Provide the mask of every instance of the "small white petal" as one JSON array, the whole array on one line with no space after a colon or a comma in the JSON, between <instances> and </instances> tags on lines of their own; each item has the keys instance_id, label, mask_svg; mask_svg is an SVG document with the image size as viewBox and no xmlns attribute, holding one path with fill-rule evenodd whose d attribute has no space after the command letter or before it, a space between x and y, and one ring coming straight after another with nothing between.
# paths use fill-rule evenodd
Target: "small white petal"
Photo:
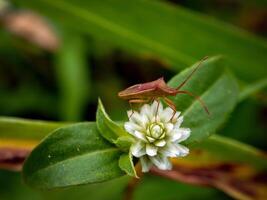
<instances>
[{"instance_id":1,"label":"small white petal","mask_svg":"<svg viewBox=\"0 0 267 200\"><path fill-rule=\"evenodd\" d=\"M132 122L125 122L124 127L126 131L130 133L134 133L134 131L138 130L138 131L142 130L142 127Z\"/></svg>"},{"instance_id":2,"label":"small white petal","mask_svg":"<svg viewBox=\"0 0 267 200\"><path fill-rule=\"evenodd\" d=\"M132 145L131 144L130 152L131 152L133 156L138 157L140 157L146 154L145 145L145 143L141 141L139 141L135 143Z\"/></svg>"},{"instance_id":3,"label":"small white petal","mask_svg":"<svg viewBox=\"0 0 267 200\"><path fill-rule=\"evenodd\" d=\"M174 127L176 128L180 128L181 125L183 121L184 117L182 116L180 116L175 123Z\"/></svg>"},{"instance_id":4,"label":"small white petal","mask_svg":"<svg viewBox=\"0 0 267 200\"><path fill-rule=\"evenodd\" d=\"M149 122L150 120L150 118L149 117L145 115L141 115L142 119L142 126L145 128Z\"/></svg>"},{"instance_id":5,"label":"small white petal","mask_svg":"<svg viewBox=\"0 0 267 200\"><path fill-rule=\"evenodd\" d=\"M150 115L151 112L150 107L148 104L144 104L141 108L140 110L140 114L143 115Z\"/></svg>"},{"instance_id":6,"label":"small white petal","mask_svg":"<svg viewBox=\"0 0 267 200\"><path fill-rule=\"evenodd\" d=\"M152 115L155 115L157 106L157 102L155 100L150 106L150 111Z\"/></svg>"},{"instance_id":7,"label":"small white petal","mask_svg":"<svg viewBox=\"0 0 267 200\"><path fill-rule=\"evenodd\" d=\"M144 156L140 158L140 160L142 168L142 172L148 172L152 166L152 162L145 156Z\"/></svg>"},{"instance_id":8,"label":"small white petal","mask_svg":"<svg viewBox=\"0 0 267 200\"><path fill-rule=\"evenodd\" d=\"M151 111L151 107L147 104L146 104L142 106L141 109L140 114L147 117L148 121L152 121L153 116Z\"/></svg>"},{"instance_id":9,"label":"small white petal","mask_svg":"<svg viewBox=\"0 0 267 200\"><path fill-rule=\"evenodd\" d=\"M171 143L167 143L167 145L163 148L161 149L160 154L161 152L164 156L169 157L176 157L180 155L180 153L175 144Z\"/></svg>"},{"instance_id":10,"label":"small white petal","mask_svg":"<svg viewBox=\"0 0 267 200\"><path fill-rule=\"evenodd\" d=\"M179 129L174 129L167 135L169 136L169 140L172 142L174 142L182 138L182 131L181 133Z\"/></svg>"},{"instance_id":11,"label":"small white petal","mask_svg":"<svg viewBox=\"0 0 267 200\"><path fill-rule=\"evenodd\" d=\"M145 128L148 122L149 122L149 118L148 116L137 113L134 113L131 118L130 121L132 121L142 127Z\"/></svg>"},{"instance_id":12,"label":"small white petal","mask_svg":"<svg viewBox=\"0 0 267 200\"><path fill-rule=\"evenodd\" d=\"M171 132L173 130L174 126L172 123L169 123L165 124L165 127L167 134Z\"/></svg>"},{"instance_id":13,"label":"small white petal","mask_svg":"<svg viewBox=\"0 0 267 200\"><path fill-rule=\"evenodd\" d=\"M151 108L150 106L152 116L156 116L157 113L159 116L159 113L161 113L163 109L163 106L161 102L154 101L151 106Z\"/></svg>"},{"instance_id":14,"label":"small white petal","mask_svg":"<svg viewBox=\"0 0 267 200\"><path fill-rule=\"evenodd\" d=\"M159 140L154 143L154 144L159 147L161 147L165 146L166 142L165 140Z\"/></svg>"},{"instance_id":15,"label":"small white petal","mask_svg":"<svg viewBox=\"0 0 267 200\"><path fill-rule=\"evenodd\" d=\"M130 121L139 125L142 125L143 123L143 118L142 117L138 112L134 112L130 117L129 119Z\"/></svg>"},{"instance_id":16,"label":"small white petal","mask_svg":"<svg viewBox=\"0 0 267 200\"><path fill-rule=\"evenodd\" d=\"M155 164L159 169L164 170L169 170L173 167L172 166L170 162L167 157L162 157L164 156L156 155L158 156L150 157L150 159L154 165Z\"/></svg>"},{"instance_id":17,"label":"small white petal","mask_svg":"<svg viewBox=\"0 0 267 200\"><path fill-rule=\"evenodd\" d=\"M160 115L160 119L161 121L166 123L169 122L173 115L173 110L169 107L168 107L162 111Z\"/></svg>"},{"instance_id":18,"label":"small white petal","mask_svg":"<svg viewBox=\"0 0 267 200\"><path fill-rule=\"evenodd\" d=\"M185 157L184 156L188 155L189 151L190 150L186 147L180 144L176 144L176 147L179 152L179 156Z\"/></svg>"},{"instance_id":19,"label":"small white petal","mask_svg":"<svg viewBox=\"0 0 267 200\"><path fill-rule=\"evenodd\" d=\"M176 122L181 113L182 112L177 111L174 115L172 119L173 122Z\"/></svg>"},{"instance_id":20,"label":"small white petal","mask_svg":"<svg viewBox=\"0 0 267 200\"><path fill-rule=\"evenodd\" d=\"M179 143L185 140L190 136L191 130L188 128L179 128L178 130L181 134L182 136L178 139L175 141Z\"/></svg>"},{"instance_id":21,"label":"small white petal","mask_svg":"<svg viewBox=\"0 0 267 200\"><path fill-rule=\"evenodd\" d=\"M128 110L127 113L128 118L132 117L130 116L136 111L131 110Z\"/></svg>"},{"instance_id":22,"label":"small white petal","mask_svg":"<svg viewBox=\"0 0 267 200\"><path fill-rule=\"evenodd\" d=\"M141 141L147 142L147 141L143 133L139 131L134 131L134 133L129 133L132 135L137 138L143 140Z\"/></svg>"},{"instance_id":23,"label":"small white petal","mask_svg":"<svg viewBox=\"0 0 267 200\"><path fill-rule=\"evenodd\" d=\"M160 115L163 111L163 106L161 102L159 102L158 109L158 114ZM157 101L157 103L158 103L158 102Z\"/></svg>"},{"instance_id":24,"label":"small white petal","mask_svg":"<svg viewBox=\"0 0 267 200\"><path fill-rule=\"evenodd\" d=\"M150 156L155 156L157 153L158 148L154 145L150 144L146 144L146 154Z\"/></svg>"}]
</instances>

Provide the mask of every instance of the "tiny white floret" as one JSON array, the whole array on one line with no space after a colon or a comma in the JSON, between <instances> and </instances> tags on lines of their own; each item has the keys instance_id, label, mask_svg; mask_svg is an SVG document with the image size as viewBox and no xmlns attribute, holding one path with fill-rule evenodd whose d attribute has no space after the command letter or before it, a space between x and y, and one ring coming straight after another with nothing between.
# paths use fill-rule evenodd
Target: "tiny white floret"
<instances>
[{"instance_id":1,"label":"tiny white floret","mask_svg":"<svg viewBox=\"0 0 267 200\"><path fill-rule=\"evenodd\" d=\"M162 103L155 101L150 105L146 104L141 107L140 112L132 111L133 110L128 111L129 121L124 124L125 130L135 138L135 142L131 145L130 151L133 156L140 158L140 162L142 167L142 171L145 172L149 171L152 166L154 165L160 169L165 170L170 170L172 166L168 158L175 157L183 157L189 154L189 149L179 143L185 140L189 137L191 132L190 128L182 128L180 127L183 121L183 117L180 112L175 112L169 107L164 109Z\"/></svg>"}]
</instances>

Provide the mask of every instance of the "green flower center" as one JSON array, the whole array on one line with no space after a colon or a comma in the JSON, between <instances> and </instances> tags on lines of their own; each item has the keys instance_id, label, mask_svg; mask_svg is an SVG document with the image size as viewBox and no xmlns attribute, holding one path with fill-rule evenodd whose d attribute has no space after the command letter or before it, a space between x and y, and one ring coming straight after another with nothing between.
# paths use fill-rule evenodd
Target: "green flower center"
<instances>
[{"instance_id":1,"label":"green flower center","mask_svg":"<svg viewBox=\"0 0 267 200\"><path fill-rule=\"evenodd\" d=\"M149 124L147 128L147 137L149 137L155 139L155 140L164 138L165 136L165 129L163 123L158 122L154 122L154 123Z\"/></svg>"}]
</instances>

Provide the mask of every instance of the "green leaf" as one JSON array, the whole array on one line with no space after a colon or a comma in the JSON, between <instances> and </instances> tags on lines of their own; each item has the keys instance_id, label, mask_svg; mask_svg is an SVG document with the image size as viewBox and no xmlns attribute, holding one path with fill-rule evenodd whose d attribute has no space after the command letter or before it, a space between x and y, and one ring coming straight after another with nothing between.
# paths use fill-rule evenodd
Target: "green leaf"
<instances>
[{"instance_id":1,"label":"green leaf","mask_svg":"<svg viewBox=\"0 0 267 200\"><path fill-rule=\"evenodd\" d=\"M195 145L194 148L200 150L208 152L213 158L212 157L213 162L221 161L219 162L227 162L231 161L232 162L245 164L256 168L257 169L267 169L267 158L265 154L265 153L254 147L238 141L236 140L225 137L218 135L212 135L211 137L201 143Z\"/></svg>"},{"instance_id":2,"label":"green leaf","mask_svg":"<svg viewBox=\"0 0 267 200\"><path fill-rule=\"evenodd\" d=\"M120 137L115 141L115 145L122 150L128 152L130 147L134 141L134 138L130 135L128 136L122 136Z\"/></svg>"},{"instance_id":3,"label":"green leaf","mask_svg":"<svg viewBox=\"0 0 267 200\"><path fill-rule=\"evenodd\" d=\"M92 36L97 39L105 40L126 50L144 55L156 56L170 63L173 69L178 70L192 64L204 56L221 54L226 56L230 67L235 73L240 78L248 81L266 77L267 75L266 65L267 59L267 45L266 41L238 28L189 10L179 6L170 5L166 2L137 0L133 1L117 0L108 0L104 1L94 0L87 1L81 0L26 0L12 0L16 3L27 8L30 8L47 16L53 21L58 22L83 33Z\"/></svg>"},{"instance_id":4,"label":"green leaf","mask_svg":"<svg viewBox=\"0 0 267 200\"><path fill-rule=\"evenodd\" d=\"M109 117L105 111L104 107L100 99L99 99L98 103L98 107L96 117L96 121L98 129L103 137L109 141L113 143L115 143L115 142L119 136L129 135L124 131L124 129L117 124L109 118Z\"/></svg>"},{"instance_id":5,"label":"green leaf","mask_svg":"<svg viewBox=\"0 0 267 200\"><path fill-rule=\"evenodd\" d=\"M192 132L188 140L184 142L188 144L201 141L213 133L225 120L236 104L238 96L238 88L235 80L224 68L224 63L221 57L212 57L202 63L202 65L199 69L185 85L179 90L184 90L189 91L195 95L199 96L204 101L208 108L210 113L210 116L205 112L200 103L196 99L184 94L178 94L173 99L178 111L182 111L182 115L184 116L184 122L182 126L191 128ZM185 70L169 81L169 85L176 88L192 71L199 64L197 63L190 68Z\"/></svg>"},{"instance_id":6,"label":"green leaf","mask_svg":"<svg viewBox=\"0 0 267 200\"><path fill-rule=\"evenodd\" d=\"M266 149L266 140L267 126L265 126L265 120L261 120L260 116L264 108L264 105L257 102L254 98L250 98L238 104L234 111L232 112L230 117L220 130L217 130L219 134L242 142L250 144L262 149ZM259 98L256 95L255 98Z\"/></svg>"},{"instance_id":7,"label":"green leaf","mask_svg":"<svg viewBox=\"0 0 267 200\"><path fill-rule=\"evenodd\" d=\"M259 91L267 87L267 79L265 78L266 79L259 80L253 83L249 84L242 89L239 96L239 102L243 101L245 99L251 95L254 94Z\"/></svg>"},{"instance_id":8,"label":"green leaf","mask_svg":"<svg viewBox=\"0 0 267 200\"><path fill-rule=\"evenodd\" d=\"M119 161L119 167L124 171L130 176L136 177L136 178L138 177L135 170L133 162L133 158L131 154L132 153L125 153L121 155Z\"/></svg>"},{"instance_id":9,"label":"green leaf","mask_svg":"<svg viewBox=\"0 0 267 200\"><path fill-rule=\"evenodd\" d=\"M0 169L19 170L22 168L23 162L26 157L31 151L40 141L44 137L50 132L59 127L66 125L66 124L58 122L52 122L37 120L31 120L9 117L0 117L0 154L5 156L0 156Z\"/></svg>"},{"instance_id":10,"label":"green leaf","mask_svg":"<svg viewBox=\"0 0 267 200\"><path fill-rule=\"evenodd\" d=\"M77 199L82 200L86 199L95 200L123 200L124 193L125 188L130 180L131 177L125 176L101 183L80 186L78 187L71 187L62 189L43 191L34 190L30 188L25 184L21 180L21 173L15 173L4 171L0 171L0 179L5 181L0 181L0 186L1 200L25 200L29 199L34 200L72 200Z\"/></svg>"},{"instance_id":11,"label":"green leaf","mask_svg":"<svg viewBox=\"0 0 267 200\"><path fill-rule=\"evenodd\" d=\"M80 36L76 34L70 33L66 33L66 30L62 36L62 41L61 46L58 51L56 55L56 68L58 83L61 95L60 109L61 119L71 121L78 121L82 119L83 112L89 96L90 88L89 73L89 69L86 62L86 50L85 43L84 39Z\"/></svg>"},{"instance_id":12,"label":"green leaf","mask_svg":"<svg viewBox=\"0 0 267 200\"><path fill-rule=\"evenodd\" d=\"M10 117L6 117L0 116L0 136L1 140L4 139L28 140L34 140L39 141L43 138L49 133L57 128L68 125L70 123L62 122L54 122L50 121L34 120L26 119Z\"/></svg>"},{"instance_id":13,"label":"green leaf","mask_svg":"<svg viewBox=\"0 0 267 200\"><path fill-rule=\"evenodd\" d=\"M42 141L32 152L26 161L23 168L23 175L25 182L33 187L44 189L48 189L76 185L106 181L123 175L123 174L118 165L118 161L121 153L118 149L101 137L98 131L95 123L87 122L89 123L81 123L61 128L56 130Z\"/></svg>"}]
</instances>

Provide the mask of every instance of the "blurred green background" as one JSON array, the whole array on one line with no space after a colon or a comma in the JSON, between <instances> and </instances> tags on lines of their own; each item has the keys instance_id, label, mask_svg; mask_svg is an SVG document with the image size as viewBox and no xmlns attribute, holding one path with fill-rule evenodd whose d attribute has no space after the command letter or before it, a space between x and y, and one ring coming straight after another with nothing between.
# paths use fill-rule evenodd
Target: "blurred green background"
<instances>
[{"instance_id":1,"label":"blurred green background","mask_svg":"<svg viewBox=\"0 0 267 200\"><path fill-rule=\"evenodd\" d=\"M189 66L206 55L211 56L219 54L225 56L230 68L238 78L241 88L247 86L267 82L267 0L261 0L164 0L137 0L133 1L113 0L98 1L66 0L56 1L51 0L33 1L14 0L10 2L0 0L0 115L56 121L94 121L95 117L97 98L101 98L112 119L117 120L126 119L125 110L129 108L126 102L118 99L117 92L134 83L150 81L162 76L167 80L182 69ZM23 184L19 173L1 170L0 175L0 200L43 199L126 199L128 177L125 177L105 183L47 192L34 191ZM263 150L267 150L267 94L266 89L246 99L242 99L226 124L219 130L221 134L255 146ZM141 182L133 193L131 198L138 200L149 198L162 200L181 199L232 199L216 189L193 186L147 175Z\"/></svg>"}]
</instances>

